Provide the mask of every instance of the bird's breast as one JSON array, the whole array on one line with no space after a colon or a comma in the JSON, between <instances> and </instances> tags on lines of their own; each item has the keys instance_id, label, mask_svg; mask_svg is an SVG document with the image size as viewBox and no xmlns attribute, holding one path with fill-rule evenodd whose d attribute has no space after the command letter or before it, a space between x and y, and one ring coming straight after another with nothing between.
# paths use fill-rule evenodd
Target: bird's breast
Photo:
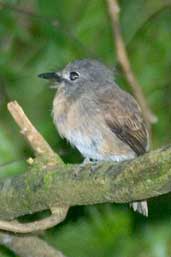
<instances>
[{"instance_id":1,"label":"bird's breast","mask_svg":"<svg viewBox=\"0 0 171 257\"><path fill-rule=\"evenodd\" d=\"M82 101L77 101L71 102L69 98L67 98L64 94L60 94L55 97L53 104L53 117L55 125L58 131L61 136L66 138L70 143L78 148L83 155L87 156L92 157L93 153L97 153L97 147L102 139L101 136L101 132L93 124L93 120L88 110L88 107L83 110L83 106Z\"/></svg>"},{"instance_id":2,"label":"bird's breast","mask_svg":"<svg viewBox=\"0 0 171 257\"><path fill-rule=\"evenodd\" d=\"M79 102L80 101L73 101L63 93L59 93L55 98L53 102L53 116L54 122L57 128L59 133L62 137L66 137L69 141L70 137L70 134L76 131L81 129L81 126L80 128L82 118L80 113Z\"/></svg>"}]
</instances>

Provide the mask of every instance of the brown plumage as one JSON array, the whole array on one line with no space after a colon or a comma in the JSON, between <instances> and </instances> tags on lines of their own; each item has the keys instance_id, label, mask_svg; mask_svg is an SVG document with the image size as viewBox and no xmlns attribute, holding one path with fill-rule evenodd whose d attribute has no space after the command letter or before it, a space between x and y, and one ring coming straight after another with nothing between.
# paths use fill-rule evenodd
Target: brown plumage
<instances>
[{"instance_id":1,"label":"brown plumage","mask_svg":"<svg viewBox=\"0 0 171 257\"><path fill-rule=\"evenodd\" d=\"M101 107L103 111L104 118L107 124L115 135L121 140L125 143L129 145L136 154L138 156L145 153L148 149L149 145L148 138L148 132L143 119L141 111L138 105L132 96L122 90L113 88L109 90L104 90L104 92L99 94L98 97Z\"/></svg>"}]
</instances>

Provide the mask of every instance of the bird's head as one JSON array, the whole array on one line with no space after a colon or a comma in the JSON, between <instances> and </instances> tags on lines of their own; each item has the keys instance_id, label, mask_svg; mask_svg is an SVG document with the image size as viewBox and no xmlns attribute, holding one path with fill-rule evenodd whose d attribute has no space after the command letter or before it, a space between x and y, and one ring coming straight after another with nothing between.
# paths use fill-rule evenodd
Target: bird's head
<instances>
[{"instance_id":1,"label":"bird's head","mask_svg":"<svg viewBox=\"0 0 171 257\"><path fill-rule=\"evenodd\" d=\"M51 80L55 82L54 85L55 88L59 88L62 87L68 91L66 92L72 92L76 90L79 91L83 91L99 87L105 85L105 83L113 81L113 72L104 65L98 61L89 59L85 59L83 60L78 60L70 63L61 71L44 73L37 75L41 78Z\"/></svg>"}]
</instances>

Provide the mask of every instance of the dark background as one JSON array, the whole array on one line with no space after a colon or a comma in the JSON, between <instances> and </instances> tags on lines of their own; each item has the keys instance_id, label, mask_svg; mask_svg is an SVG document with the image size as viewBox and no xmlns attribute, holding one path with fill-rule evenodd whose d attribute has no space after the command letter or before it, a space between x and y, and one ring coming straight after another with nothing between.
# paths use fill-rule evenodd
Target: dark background
<instances>
[{"instance_id":1,"label":"dark background","mask_svg":"<svg viewBox=\"0 0 171 257\"><path fill-rule=\"evenodd\" d=\"M3 180L4 176L15 175L24 171L27 167L25 160L33 154L28 145L20 134L18 129L7 110L7 102L11 100L17 100L23 108L30 119L54 149L58 152L65 162L81 162L82 158L76 150L59 137L52 122L51 113L54 91L50 90L47 82L39 79L36 74L64 67L67 63L73 60L86 57L97 58L112 68L117 67L116 79L120 86L126 90L132 92L117 62L110 18L105 0L28 0L11 0L2 2L6 5L0 5L0 176ZM147 219L129 209L127 205L106 204L102 205L72 208L64 223L40 235L70 257L167 257L171 257L171 217L170 194L149 201L149 218ZM170 144L171 140L171 18L171 0L123 0L119 2L121 10L121 25L124 39L132 67L141 85L147 101L158 118L158 123L152 126L152 150L164 145ZM0 257L14 256L4 248L0 248Z\"/></svg>"}]
</instances>

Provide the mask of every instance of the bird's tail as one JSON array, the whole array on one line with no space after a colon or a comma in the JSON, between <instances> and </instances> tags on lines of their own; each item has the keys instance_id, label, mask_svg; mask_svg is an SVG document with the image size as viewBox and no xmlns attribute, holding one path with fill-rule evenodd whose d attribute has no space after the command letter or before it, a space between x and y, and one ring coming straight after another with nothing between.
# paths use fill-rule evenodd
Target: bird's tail
<instances>
[{"instance_id":1,"label":"bird's tail","mask_svg":"<svg viewBox=\"0 0 171 257\"><path fill-rule=\"evenodd\" d=\"M147 201L139 201L141 202L136 202L130 203L130 207L132 207L134 211L136 211L145 216L148 217L148 208Z\"/></svg>"}]
</instances>

